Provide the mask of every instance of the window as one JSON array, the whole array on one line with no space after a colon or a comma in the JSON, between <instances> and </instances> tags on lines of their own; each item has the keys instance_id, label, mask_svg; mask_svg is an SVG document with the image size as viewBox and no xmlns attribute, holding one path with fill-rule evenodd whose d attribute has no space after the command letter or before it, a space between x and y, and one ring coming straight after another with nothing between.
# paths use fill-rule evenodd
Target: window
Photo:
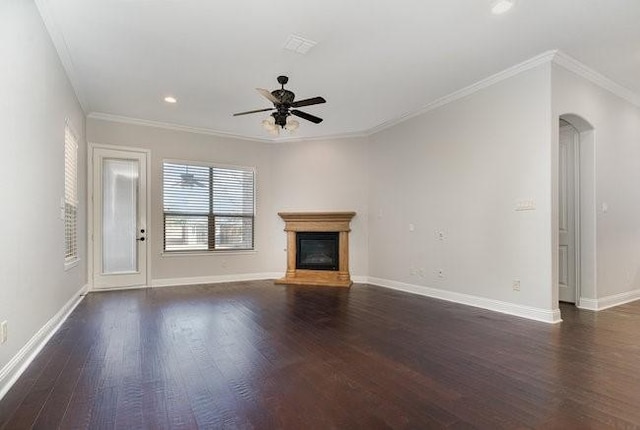
<instances>
[{"instance_id":1,"label":"window","mask_svg":"<svg viewBox=\"0 0 640 430\"><path fill-rule=\"evenodd\" d=\"M65 235L65 263L72 263L78 259L78 239L77 235L78 205L78 177L77 173L78 155L78 143L77 138L68 121L65 126L65 170L64 168L65 180L64 209Z\"/></svg>"},{"instance_id":2,"label":"window","mask_svg":"<svg viewBox=\"0 0 640 430\"><path fill-rule=\"evenodd\" d=\"M164 251L194 251L239 250L254 249L254 172L252 168L234 167L223 167L189 164L177 162L163 162L164 245Z\"/></svg>"}]
</instances>

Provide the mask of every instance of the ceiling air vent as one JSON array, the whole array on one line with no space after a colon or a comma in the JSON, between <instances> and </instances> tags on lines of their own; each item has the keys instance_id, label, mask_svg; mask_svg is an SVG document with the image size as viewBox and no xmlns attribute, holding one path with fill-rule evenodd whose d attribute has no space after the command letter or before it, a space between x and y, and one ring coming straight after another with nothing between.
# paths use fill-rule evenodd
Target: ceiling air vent
<instances>
[{"instance_id":1,"label":"ceiling air vent","mask_svg":"<svg viewBox=\"0 0 640 430\"><path fill-rule=\"evenodd\" d=\"M283 48L300 54L306 54L313 47L317 44L317 42L307 39L297 35L289 35Z\"/></svg>"}]
</instances>

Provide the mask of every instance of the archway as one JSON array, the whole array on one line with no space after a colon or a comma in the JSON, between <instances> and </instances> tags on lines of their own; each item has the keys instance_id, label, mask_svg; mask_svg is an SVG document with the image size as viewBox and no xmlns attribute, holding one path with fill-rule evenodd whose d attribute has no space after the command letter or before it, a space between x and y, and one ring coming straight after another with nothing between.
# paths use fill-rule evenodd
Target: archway
<instances>
[{"instance_id":1,"label":"archway","mask_svg":"<svg viewBox=\"0 0 640 430\"><path fill-rule=\"evenodd\" d=\"M595 137L594 128L589 122L579 115L568 113L558 117L558 179L557 183L558 207L558 227L556 232L558 245L557 262L558 270L555 285L554 297L561 301L568 301L580 308L592 308L596 298L595 258L596 234L595 165Z\"/></svg>"}]
</instances>

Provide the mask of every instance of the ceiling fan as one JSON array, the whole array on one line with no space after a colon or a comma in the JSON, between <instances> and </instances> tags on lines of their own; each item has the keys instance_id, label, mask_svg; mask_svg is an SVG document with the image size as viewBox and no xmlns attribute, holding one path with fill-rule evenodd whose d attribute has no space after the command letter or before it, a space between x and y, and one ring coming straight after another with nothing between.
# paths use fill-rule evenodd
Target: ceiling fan
<instances>
[{"instance_id":1,"label":"ceiling fan","mask_svg":"<svg viewBox=\"0 0 640 430\"><path fill-rule=\"evenodd\" d=\"M305 112L295 109L301 107L325 103L327 101L322 97L316 97L295 101L295 94L291 91L285 89L284 86L288 81L288 76L278 76L277 81L281 84L281 88L270 92L266 89L258 88L256 89L260 94L273 103L274 107L243 112L233 114L233 116L238 116L274 110L271 114L270 117L262 122L263 126L273 134L279 134L279 127L291 131L295 130L299 125L298 121L294 120L291 115L304 119L317 124L323 121L323 119Z\"/></svg>"}]
</instances>

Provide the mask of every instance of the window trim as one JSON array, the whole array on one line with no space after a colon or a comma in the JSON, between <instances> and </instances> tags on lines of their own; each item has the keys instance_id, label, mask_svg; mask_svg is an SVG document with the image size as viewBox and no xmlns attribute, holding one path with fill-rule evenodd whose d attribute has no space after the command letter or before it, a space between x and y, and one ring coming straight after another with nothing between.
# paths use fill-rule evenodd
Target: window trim
<instances>
[{"instance_id":1,"label":"window trim","mask_svg":"<svg viewBox=\"0 0 640 430\"><path fill-rule=\"evenodd\" d=\"M205 256L219 254L251 254L256 252L256 236L255 232L256 228L256 221L258 212L257 201L257 174L255 166L245 166L213 162L199 161L169 158L163 158L161 161L161 193L162 237L162 248L161 257L184 256ZM166 214L164 206L164 196L165 192L164 185L164 167L165 163L176 164L182 164L192 166L213 168L243 170L252 172L253 178L253 217L252 234L252 248L211 249L196 249L190 250L186 249L174 250L166 250L165 224Z\"/></svg>"}]
</instances>

